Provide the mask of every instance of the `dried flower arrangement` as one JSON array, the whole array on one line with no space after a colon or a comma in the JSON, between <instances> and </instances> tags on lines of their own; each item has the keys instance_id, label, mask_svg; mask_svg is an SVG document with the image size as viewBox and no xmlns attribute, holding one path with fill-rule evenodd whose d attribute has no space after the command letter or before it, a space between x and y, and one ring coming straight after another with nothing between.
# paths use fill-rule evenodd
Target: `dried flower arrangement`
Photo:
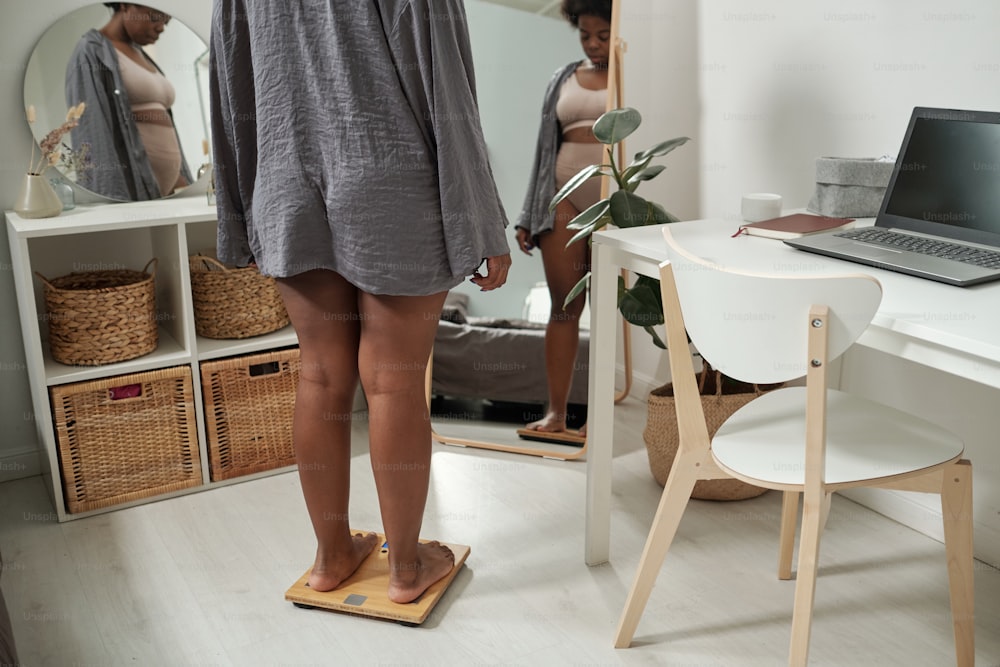
<instances>
[{"instance_id":1,"label":"dried flower arrangement","mask_svg":"<svg viewBox=\"0 0 1000 667\"><path fill-rule=\"evenodd\" d=\"M40 142L41 156L36 160L33 145L28 171L29 175L41 175L46 167L60 164L73 169L83 169L89 164L89 146L85 145L74 150L62 141L63 137L78 124L85 109L85 103L81 102L67 110L65 122L48 133ZM33 124L36 119L36 108L32 105L26 109L26 114L29 124Z\"/></svg>"}]
</instances>

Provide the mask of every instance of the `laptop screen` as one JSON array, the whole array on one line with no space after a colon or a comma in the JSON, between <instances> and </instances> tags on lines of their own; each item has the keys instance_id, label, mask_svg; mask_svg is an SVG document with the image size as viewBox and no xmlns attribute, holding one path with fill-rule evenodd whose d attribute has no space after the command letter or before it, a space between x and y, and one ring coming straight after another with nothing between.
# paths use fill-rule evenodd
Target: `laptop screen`
<instances>
[{"instance_id":1,"label":"laptop screen","mask_svg":"<svg viewBox=\"0 0 1000 667\"><path fill-rule=\"evenodd\" d=\"M896 227L969 241L1000 246L1000 113L918 108L913 113L877 222L879 226Z\"/></svg>"}]
</instances>

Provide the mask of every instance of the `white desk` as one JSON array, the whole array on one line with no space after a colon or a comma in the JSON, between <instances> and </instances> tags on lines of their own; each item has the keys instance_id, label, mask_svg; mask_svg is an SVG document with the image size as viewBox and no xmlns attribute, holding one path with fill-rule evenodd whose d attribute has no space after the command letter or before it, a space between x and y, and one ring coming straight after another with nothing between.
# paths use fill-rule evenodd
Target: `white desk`
<instances>
[{"instance_id":1,"label":"white desk","mask_svg":"<svg viewBox=\"0 0 1000 667\"><path fill-rule=\"evenodd\" d=\"M680 244L695 254L725 265L752 271L779 274L867 273L880 279L885 293L878 315L857 344L1000 390L1000 282L966 288L960 288L798 251L778 241L746 236L730 237L739 224L732 220L700 220L672 224L671 230ZM609 556L612 447L614 440L613 404L618 323L616 315L617 279L621 267L643 275L658 277L658 264L667 258L660 226L638 228L597 232L593 236L591 295L591 343L590 347L585 560L590 566L606 562Z\"/></svg>"}]
</instances>

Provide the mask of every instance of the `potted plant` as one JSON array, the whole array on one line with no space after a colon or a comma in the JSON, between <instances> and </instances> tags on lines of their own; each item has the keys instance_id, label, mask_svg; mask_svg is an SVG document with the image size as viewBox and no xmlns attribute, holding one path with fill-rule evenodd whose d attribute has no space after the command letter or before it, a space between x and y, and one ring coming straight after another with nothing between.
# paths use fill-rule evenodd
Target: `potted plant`
<instances>
[{"instance_id":1,"label":"potted plant","mask_svg":"<svg viewBox=\"0 0 1000 667\"><path fill-rule=\"evenodd\" d=\"M688 137L679 137L661 142L635 155L631 163L626 166L618 164L615 157L615 147L641 125L641 114L633 108L619 108L605 113L594 123L593 132L599 142L607 146L607 163L585 167L556 193L550 205L550 210L591 177L609 176L617 187L611 194L580 213L567 226L577 232L568 244L589 240L592 233L610 224L623 228L675 222L680 220L657 203L649 201L634 193L641 183L653 179L665 170L665 166L652 164L653 159L664 156L689 141ZM671 383L652 390L649 398L647 422L644 436L652 475L662 487L665 482L679 443ZM630 288L619 276L618 308L626 321L647 331L658 348L667 349L654 327L663 324L663 308L658 279L640 275ZM738 381L716 372L705 362L699 385L704 398L706 419L710 437L730 414L757 395L762 389ZM697 481L692 497L704 499L733 500L753 497L767 491L735 479ZM564 303L568 304L589 286L589 271L570 292Z\"/></svg>"},{"instance_id":2,"label":"potted plant","mask_svg":"<svg viewBox=\"0 0 1000 667\"><path fill-rule=\"evenodd\" d=\"M634 192L642 182L653 179L665 170L665 166L651 164L654 158L666 155L689 141L688 137L680 137L661 142L637 154L628 166L618 165L615 156L615 147L635 131L641 124L641 114L633 108L621 108L607 112L596 121L593 127L594 134L600 143L607 145L607 163L585 167L556 193L550 205L550 210L591 177L609 176L617 187L611 194L580 213L568 224L569 228L577 231L570 244L589 238L592 233L610 224L623 228L675 222L679 219L664 209L660 204L642 198ZM658 347L665 349L665 345L654 327L664 322L658 279L640 275L631 287L626 287L623 279L619 277L618 308L627 322L645 329ZM569 293L564 303L568 304L589 286L589 271Z\"/></svg>"}]
</instances>

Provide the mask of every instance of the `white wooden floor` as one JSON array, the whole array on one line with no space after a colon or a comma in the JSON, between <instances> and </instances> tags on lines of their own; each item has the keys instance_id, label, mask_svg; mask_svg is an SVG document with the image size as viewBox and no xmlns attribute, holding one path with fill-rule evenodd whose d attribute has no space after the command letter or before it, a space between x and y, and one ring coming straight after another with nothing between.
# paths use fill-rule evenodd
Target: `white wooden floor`
<instances>
[{"instance_id":1,"label":"white wooden floor","mask_svg":"<svg viewBox=\"0 0 1000 667\"><path fill-rule=\"evenodd\" d=\"M283 592L309 566L315 545L294 472L70 522L56 524L40 477L0 484L0 543L6 564L2 579L22 661L26 666L141 665L585 665L647 664L695 667L785 664L794 584L775 578L779 496L773 493L740 503L692 502L630 649L612 649L612 637L660 492L649 472L641 439L644 405L631 397L615 411L621 425L615 456L611 563L591 568L582 563L585 464L436 445L423 536L471 545L470 560L425 625L416 627L296 608L283 600ZM811 651L812 665L877 665L938 666L954 664L943 545L841 498L836 497L824 542ZM1000 667L1000 572L981 564L976 570L977 666ZM362 419L356 429L353 524L360 528L380 529Z\"/></svg>"}]
</instances>

